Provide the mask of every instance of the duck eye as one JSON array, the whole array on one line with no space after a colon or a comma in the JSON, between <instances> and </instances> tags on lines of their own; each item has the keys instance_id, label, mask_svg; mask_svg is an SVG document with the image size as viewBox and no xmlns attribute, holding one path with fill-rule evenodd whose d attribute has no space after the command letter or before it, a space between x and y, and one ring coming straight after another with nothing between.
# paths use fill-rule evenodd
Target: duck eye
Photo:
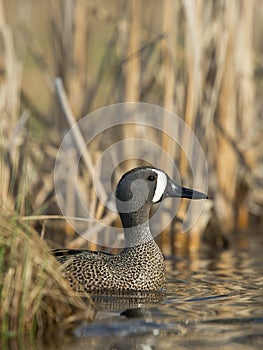
<instances>
[{"instance_id":1,"label":"duck eye","mask_svg":"<svg viewBox=\"0 0 263 350\"><path fill-rule=\"evenodd\" d=\"M149 175L147 179L147 180L151 181L155 181L155 176L153 175Z\"/></svg>"}]
</instances>

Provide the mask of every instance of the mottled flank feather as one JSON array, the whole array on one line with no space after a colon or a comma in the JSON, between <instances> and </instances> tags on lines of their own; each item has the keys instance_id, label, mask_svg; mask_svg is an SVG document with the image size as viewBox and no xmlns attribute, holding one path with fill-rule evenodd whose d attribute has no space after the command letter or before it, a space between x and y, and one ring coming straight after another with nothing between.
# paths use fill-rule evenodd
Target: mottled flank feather
<instances>
[{"instance_id":1,"label":"mottled flank feather","mask_svg":"<svg viewBox=\"0 0 263 350\"><path fill-rule=\"evenodd\" d=\"M114 255L102 252L94 252L85 250L81 251L73 250L53 250L53 253L58 261L64 265L64 271L65 275L74 290L83 290L90 292L102 290L116 290L121 291L130 290L137 291L164 290L165 286L165 269L163 256L157 244L153 240L149 242L139 246L124 249L120 254Z\"/></svg>"}]
</instances>

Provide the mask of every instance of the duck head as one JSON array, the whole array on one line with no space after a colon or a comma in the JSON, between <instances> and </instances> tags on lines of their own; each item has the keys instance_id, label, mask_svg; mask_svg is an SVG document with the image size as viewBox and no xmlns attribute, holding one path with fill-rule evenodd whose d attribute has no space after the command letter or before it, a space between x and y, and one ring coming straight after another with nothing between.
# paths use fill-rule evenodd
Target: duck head
<instances>
[{"instance_id":1,"label":"duck head","mask_svg":"<svg viewBox=\"0 0 263 350\"><path fill-rule=\"evenodd\" d=\"M123 175L117 186L116 193L116 200L117 208L121 218L124 227L130 227L140 225L149 220L149 213L152 206L153 205L160 202L166 198L170 197L173 198L185 198L197 200L198 199L208 199L207 195L201 192L193 190L189 188L183 187L177 184L163 171L159 169L151 167L140 167L133 169Z\"/></svg>"}]
</instances>

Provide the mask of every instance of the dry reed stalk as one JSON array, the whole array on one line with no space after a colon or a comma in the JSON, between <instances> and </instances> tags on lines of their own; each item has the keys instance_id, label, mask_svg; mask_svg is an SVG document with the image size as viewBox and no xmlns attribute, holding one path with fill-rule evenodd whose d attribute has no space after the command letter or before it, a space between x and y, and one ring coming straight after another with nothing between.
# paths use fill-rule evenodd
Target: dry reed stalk
<instances>
[{"instance_id":1,"label":"dry reed stalk","mask_svg":"<svg viewBox=\"0 0 263 350\"><path fill-rule=\"evenodd\" d=\"M228 34L228 40L226 56L224 64L224 69L220 94L219 98L218 115L218 121L223 133L218 135L218 146L216 161L218 188L216 197L215 208L220 221L224 222L224 232L231 232L234 228L234 211L233 204L235 199L235 195L237 175L237 156L232 146L225 137L224 134L230 135L232 139L236 141L237 137L237 120L236 97L236 81L234 55L235 47L235 42L237 26L237 16L235 2L228 3L228 8L225 14L225 23Z\"/></svg>"},{"instance_id":2,"label":"dry reed stalk","mask_svg":"<svg viewBox=\"0 0 263 350\"><path fill-rule=\"evenodd\" d=\"M23 222L14 214L4 214L1 210L0 231L1 229L0 244L0 287L1 306L0 311L0 323L1 333L3 337L8 337L9 332L22 333L27 330L32 334L37 333L42 336L47 337L58 330L57 326L63 327L60 329L69 330L75 327L77 323L84 320L89 321L94 317L94 310L93 305L88 295L85 295L86 299L86 304L81 300L79 295L73 291L67 282L61 275L61 268L54 258L50 254L47 247L34 230Z\"/></svg>"},{"instance_id":3,"label":"dry reed stalk","mask_svg":"<svg viewBox=\"0 0 263 350\"><path fill-rule=\"evenodd\" d=\"M72 61L71 66L69 70L70 77L68 79L68 91L69 101L73 111L73 114L80 117L82 112L82 109L84 105L84 101L87 79L85 72L87 71L87 30L88 26L87 15L87 8L86 3L82 0L77 0L75 3L73 13L73 27L74 29L72 35Z\"/></svg>"},{"instance_id":4,"label":"dry reed stalk","mask_svg":"<svg viewBox=\"0 0 263 350\"><path fill-rule=\"evenodd\" d=\"M67 170L65 175L66 189L65 187L66 197L66 210L65 208L66 213L68 213L72 216L76 216L77 212L75 198L76 185L72 180L74 177L75 167L74 169L73 164L76 164L77 153L76 150L72 148L68 150L67 155ZM74 234L74 231L72 227L69 223L70 222L66 221L65 230L65 243L66 247L67 245L71 239L73 234Z\"/></svg>"},{"instance_id":5,"label":"dry reed stalk","mask_svg":"<svg viewBox=\"0 0 263 350\"><path fill-rule=\"evenodd\" d=\"M176 27L174 24L174 18L177 14L178 9L176 4L171 0L168 0L163 3L164 8L163 11L163 32L168 34L167 39L162 41L163 68L164 72L163 73L164 80L163 83L164 93L164 97L163 106L168 110L174 112L175 108L174 97L175 99L175 67L174 69L175 61L175 42L177 34L176 31ZM174 141L169 138L167 134L163 133L162 138L162 146L163 150L169 154L174 158L176 158ZM167 170L168 174L172 169L168 169L168 163L161 165ZM169 124L163 127L165 130L169 130ZM174 123L173 122L170 118L170 123Z\"/></svg>"},{"instance_id":6,"label":"dry reed stalk","mask_svg":"<svg viewBox=\"0 0 263 350\"><path fill-rule=\"evenodd\" d=\"M177 28L174 23L174 19L178 13L178 4L177 4L171 0L168 0L163 3L163 32L167 34L166 40L162 41L163 72L163 106L168 110L174 112L175 110L175 70L176 72L175 61L176 38L177 34L176 30ZM174 160L177 155L175 142L166 133L162 133L162 147L163 151L168 153ZM174 226L172 223L170 232L168 234L162 234L159 241L163 251L167 246L169 255L172 251L171 241L170 237L173 233ZM168 174L172 173L171 165L166 157L162 158L160 167L165 170ZM165 122L170 124L168 125L163 125L164 130L171 130L173 122L174 122L171 117L168 121L166 117ZM166 208L170 213L171 207L171 200L166 204Z\"/></svg>"},{"instance_id":7,"label":"dry reed stalk","mask_svg":"<svg viewBox=\"0 0 263 350\"><path fill-rule=\"evenodd\" d=\"M201 35L202 27L202 23L201 18L203 2L202 0L192 3L187 0L183 0L183 6L185 15L186 23L185 43L186 47L186 63L187 79L184 121L193 131L195 130L198 107L200 103L202 86L201 85L201 62L202 39ZM189 137L187 131L182 135L181 142L181 148L179 169L182 178L189 178L189 170L194 172L196 178L194 180L197 182L202 183L202 176L197 165L196 169L188 169L188 162L185 151L192 159L194 151L191 145L192 141ZM191 251L198 251L200 246L201 236L204 227L195 226L189 230L187 239L182 235L177 235L177 241L182 240L182 243L177 242L177 246L183 246L187 241L188 249ZM178 213L179 217L184 217L190 204L186 201L182 201ZM190 216L194 216L194 211L189 211L187 215Z\"/></svg>"},{"instance_id":8,"label":"dry reed stalk","mask_svg":"<svg viewBox=\"0 0 263 350\"><path fill-rule=\"evenodd\" d=\"M0 1L0 68L1 72L0 101L0 111L1 115L0 122L0 159L1 164L0 179L0 187L1 199L7 208L14 208L15 204L14 197L17 193L19 186L19 178L16 172L18 163L21 166L21 159L18 151L24 139L24 127L28 118L27 114L22 115L18 121L20 102L19 98L21 83L21 65L17 60L14 51L14 46L12 34L10 27L6 23L4 10L2 1ZM20 206L23 206L22 201Z\"/></svg>"},{"instance_id":9,"label":"dry reed stalk","mask_svg":"<svg viewBox=\"0 0 263 350\"><path fill-rule=\"evenodd\" d=\"M79 151L81 155L85 165L90 174L91 178L93 178L94 170L94 166L92 158L89 152L86 147L86 145L80 130L76 123L67 98L63 85L62 80L58 77L55 81L55 86L58 98L59 98L61 105L63 109L64 115L68 123L73 136ZM107 195L103 186L98 178L98 191L103 201L107 201Z\"/></svg>"},{"instance_id":10,"label":"dry reed stalk","mask_svg":"<svg viewBox=\"0 0 263 350\"><path fill-rule=\"evenodd\" d=\"M139 51L141 44L141 38L142 34L141 30L142 0L132 0L129 5L128 33L127 42L127 54L128 59L125 65L125 101L131 102L135 102L139 101L141 89L141 85L140 81L141 77L141 59ZM136 125L125 125L123 129L123 136L124 140L128 140L130 138L135 138L137 133L136 132ZM136 166L136 160L131 160L125 164L127 166L126 170ZM124 153L127 154L129 153L129 146L124 145Z\"/></svg>"},{"instance_id":11,"label":"dry reed stalk","mask_svg":"<svg viewBox=\"0 0 263 350\"><path fill-rule=\"evenodd\" d=\"M87 7L84 1L80 0L74 1L67 1L65 2L60 0L51 3L51 20L53 32L53 40L52 40L55 63L55 74L61 76L64 82L72 109L78 120L79 116L80 117L83 107L86 82L86 73L87 50L86 32L87 28L86 13ZM63 126L65 125L64 120L60 120Z\"/></svg>"},{"instance_id":12,"label":"dry reed stalk","mask_svg":"<svg viewBox=\"0 0 263 350\"><path fill-rule=\"evenodd\" d=\"M239 132L246 140L247 138L248 147L244 149L242 153L249 168L253 173L256 166L257 160L256 152L252 149L254 134L249 131L254 129L253 128L255 124L254 91L253 76L253 28L253 13L255 10L255 2L252 0L248 5L248 2L243 0L241 3L239 21L235 39L236 40L235 61L236 72L238 81L237 92L237 100L238 116ZM237 209L237 226L242 229L247 229L249 222L249 209L246 202L247 193L244 192L242 200L239 196L240 202ZM238 181L243 182L242 177ZM239 192L243 190L241 188Z\"/></svg>"},{"instance_id":13,"label":"dry reed stalk","mask_svg":"<svg viewBox=\"0 0 263 350\"><path fill-rule=\"evenodd\" d=\"M130 13L128 33L128 44L127 57L130 57L125 67L125 100L128 101L136 102L139 100L141 84L140 83L140 66L141 68L140 59L141 61L140 55L133 55L138 52L141 45L141 24L142 8L142 4L141 0L132 0L130 4Z\"/></svg>"},{"instance_id":14,"label":"dry reed stalk","mask_svg":"<svg viewBox=\"0 0 263 350\"><path fill-rule=\"evenodd\" d=\"M195 124L195 119L197 110L197 106L200 101L201 82L200 75L201 74L200 69L201 52L202 44L202 38L200 33L202 29L201 15L202 11L202 5L203 1L199 0L193 3L188 0L184 0L183 2L186 19L186 32L185 36L186 40L186 47L187 71L188 75L186 100L185 115L185 121L188 126L193 129ZM182 169L183 173L186 172L186 165L182 162ZM190 141L186 140L186 144ZM183 160L186 157L182 157Z\"/></svg>"}]
</instances>

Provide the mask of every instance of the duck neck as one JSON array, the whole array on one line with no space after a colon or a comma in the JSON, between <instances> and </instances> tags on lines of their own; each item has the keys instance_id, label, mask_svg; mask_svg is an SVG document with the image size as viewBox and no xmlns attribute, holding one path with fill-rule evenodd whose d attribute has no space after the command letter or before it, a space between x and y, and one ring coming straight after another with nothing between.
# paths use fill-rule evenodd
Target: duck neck
<instances>
[{"instance_id":1,"label":"duck neck","mask_svg":"<svg viewBox=\"0 0 263 350\"><path fill-rule=\"evenodd\" d=\"M119 212L122 223L124 229L125 241L127 247L138 246L154 240L150 231L149 222L150 206L147 202L143 207L141 207L139 211Z\"/></svg>"},{"instance_id":2,"label":"duck neck","mask_svg":"<svg viewBox=\"0 0 263 350\"><path fill-rule=\"evenodd\" d=\"M124 227L125 242L127 247L132 247L141 245L150 242L154 241L153 237L150 231L149 223L148 221L139 224L135 226Z\"/></svg>"}]
</instances>

